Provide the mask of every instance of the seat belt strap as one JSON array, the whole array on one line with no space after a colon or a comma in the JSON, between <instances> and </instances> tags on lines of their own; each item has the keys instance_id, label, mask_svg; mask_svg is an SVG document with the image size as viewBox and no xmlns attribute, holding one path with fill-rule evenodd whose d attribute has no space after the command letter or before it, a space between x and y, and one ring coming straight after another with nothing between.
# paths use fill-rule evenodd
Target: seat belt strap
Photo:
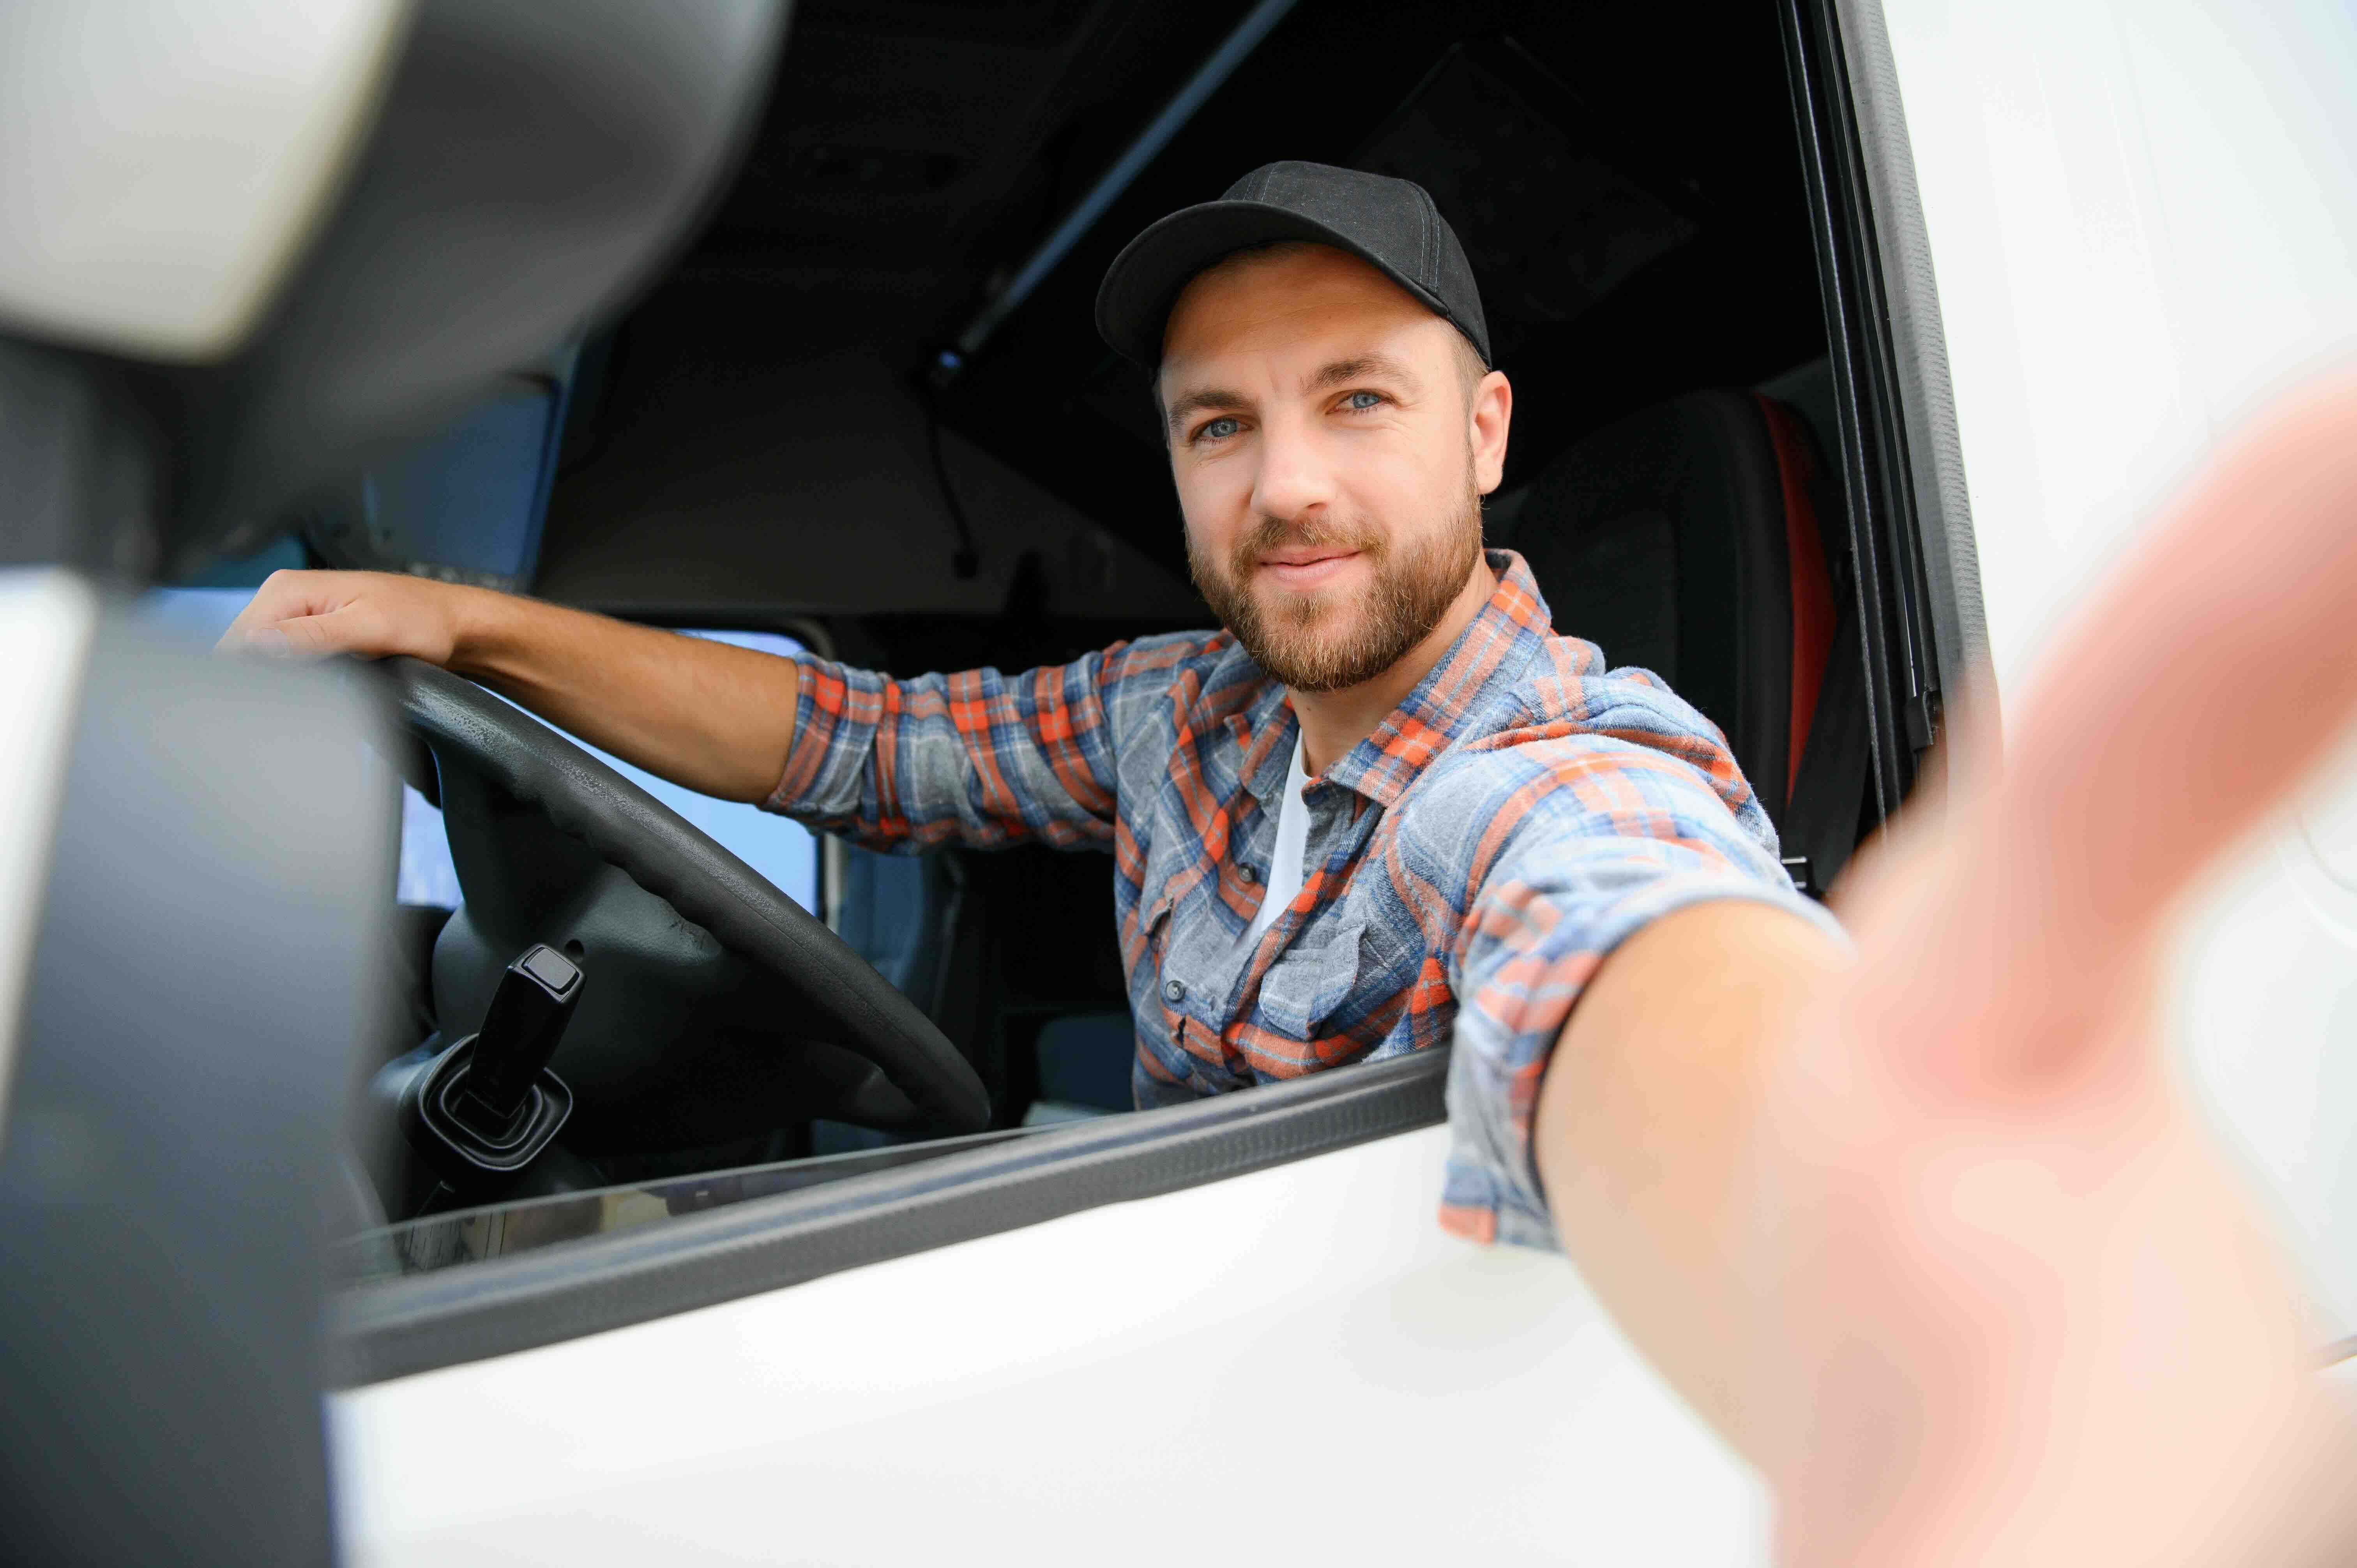
<instances>
[{"instance_id":1,"label":"seat belt strap","mask_svg":"<svg viewBox=\"0 0 2357 1568\"><path fill-rule=\"evenodd\" d=\"M1823 898L1855 850L1864 808L1871 754L1863 654L1854 595L1845 594L1812 726L1781 827L1782 852L1787 868L1806 893Z\"/></svg>"}]
</instances>

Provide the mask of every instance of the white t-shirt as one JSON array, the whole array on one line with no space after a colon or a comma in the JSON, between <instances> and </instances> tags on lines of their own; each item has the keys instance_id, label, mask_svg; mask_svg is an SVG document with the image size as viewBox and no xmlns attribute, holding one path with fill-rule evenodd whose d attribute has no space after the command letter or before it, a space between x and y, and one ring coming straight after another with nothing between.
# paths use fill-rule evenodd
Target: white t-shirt
<instances>
[{"instance_id":1,"label":"white t-shirt","mask_svg":"<svg viewBox=\"0 0 2357 1568\"><path fill-rule=\"evenodd\" d=\"M1308 812L1301 793L1307 783L1302 741L1297 733L1281 797L1275 843L1266 881L1265 895L1241 941L1245 950L1254 947L1266 930L1299 893L1303 883Z\"/></svg>"}]
</instances>

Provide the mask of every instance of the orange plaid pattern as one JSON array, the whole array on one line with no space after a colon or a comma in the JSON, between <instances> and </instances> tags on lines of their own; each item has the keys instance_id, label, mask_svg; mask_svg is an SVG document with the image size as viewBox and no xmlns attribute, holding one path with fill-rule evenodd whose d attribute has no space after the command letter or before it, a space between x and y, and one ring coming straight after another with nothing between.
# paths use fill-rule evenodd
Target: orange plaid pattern
<instances>
[{"instance_id":1,"label":"orange plaid pattern","mask_svg":"<svg viewBox=\"0 0 2357 1568\"><path fill-rule=\"evenodd\" d=\"M804 656L795 743L770 807L878 849L1020 843L1110 850L1137 1046L1132 1082L1142 1107L1450 1043L1451 1148L1443 1222L1476 1239L1553 1242L1529 1148L1530 1118L1548 1053L1585 982L1612 947L1651 918L1705 897L1760 898L1825 918L1793 890L1779 862L1774 832L1716 727L1646 671L1609 671L1593 644L1555 635L1528 568L1511 552L1491 553L1500 583L1491 601L1396 710L1303 791L1311 816L1301 893L1249 950L1241 943L1265 886L1296 725L1286 695L1222 631L1122 643L1069 664L1008 677L990 669L899 682Z\"/></svg>"}]
</instances>

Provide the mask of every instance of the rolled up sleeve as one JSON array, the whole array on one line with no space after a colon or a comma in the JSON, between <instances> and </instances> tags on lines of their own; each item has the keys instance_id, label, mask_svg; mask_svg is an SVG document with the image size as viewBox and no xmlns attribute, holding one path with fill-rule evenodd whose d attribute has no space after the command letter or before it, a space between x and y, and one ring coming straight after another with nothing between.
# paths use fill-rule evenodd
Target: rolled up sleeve
<instances>
[{"instance_id":1,"label":"rolled up sleeve","mask_svg":"<svg viewBox=\"0 0 2357 1568\"><path fill-rule=\"evenodd\" d=\"M875 850L913 852L946 843L983 849L1032 842L1065 848L1109 847L1114 835L1117 741L1129 718L1168 686L1172 662L1202 639L1199 636L1118 644L1067 664L1007 675L991 668L899 680L802 653L794 736L780 779L764 807Z\"/></svg>"},{"instance_id":2,"label":"rolled up sleeve","mask_svg":"<svg viewBox=\"0 0 2357 1568\"><path fill-rule=\"evenodd\" d=\"M1735 809L1693 765L1644 746L1589 734L1524 745L1491 788L1501 798L1484 805L1474 894L1448 966L1458 1004L1447 1091L1451 1137L1441 1217L1446 1228L1474 1240L1551 1248L1558 1245L1535 1167L1531 1125L1545 1066L1575 1004L1599 966L1623 940L1663 915L1705 901L1737 898L1788 908L1839 937L1830 915L1794 890L1778 858L1773 832L1746 790Z\"/></svg>"}]
</instances>

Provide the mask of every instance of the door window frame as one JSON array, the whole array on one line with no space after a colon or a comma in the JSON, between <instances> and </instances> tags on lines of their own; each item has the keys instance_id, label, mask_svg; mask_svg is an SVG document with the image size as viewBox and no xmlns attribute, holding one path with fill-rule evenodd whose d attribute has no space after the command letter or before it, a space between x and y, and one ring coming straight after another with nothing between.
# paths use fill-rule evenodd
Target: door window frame
<instances>
[{"instance_id":1,"label":"door window frame","mask_svg":"<svg viewBox=\"0 0 2357 1568\"><path fill-rule=\"evenodd\" d=\"M349 1387L542 1346L787 1286L849 1268L1008 1230L1086 1208L1178 1190L1440 1123L1448 1053L1444 1047L1179 1106L1058 1127L831 1184L551 1248L348 1290L339 1305L339 1380ZM1875 0L1780 0L1788 75L1823 289L1839 413L1839 463L1869 673L1877 819L1897 809L1943 722L1943 694L1962 692L1986 661L1946 363L1895 77ZM776 618L744 628L786 630L823 652L823 627ZM673 618L727 626L702 609Z\"/></svg>"},{"instance_id":2,"label":"door window frame","mask_svg":"<svg viewBox=\"0 0 2357 1568\"><path fill-rule=\"evenodd\" d=\"M1944 337L1897 79L1879 0L1780 0L1779 14L1818 269L1836 401L1839 472L1867 689L1873 822L1885 823L1907 797L1945 725L1945 705L1958 698L1993 704L1995 694Z\"/></svg>"}]
</instances>

